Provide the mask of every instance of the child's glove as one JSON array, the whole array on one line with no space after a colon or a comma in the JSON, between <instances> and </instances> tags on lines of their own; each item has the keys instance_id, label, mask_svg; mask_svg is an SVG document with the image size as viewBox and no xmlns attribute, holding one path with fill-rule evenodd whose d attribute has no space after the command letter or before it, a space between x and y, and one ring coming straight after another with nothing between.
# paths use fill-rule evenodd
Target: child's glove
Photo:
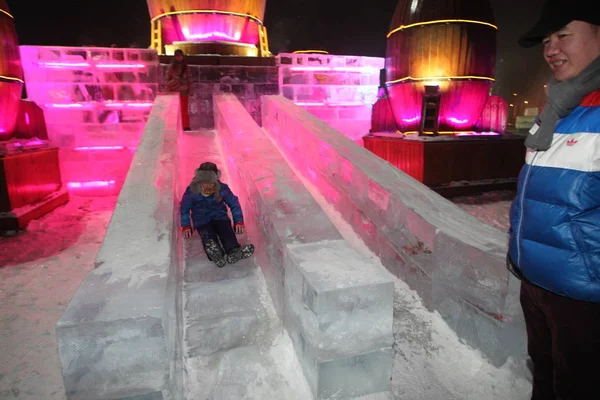
<instances>
[{"instance_id":1,"label":"child's glove","mask_svg":"<svg viewBox=\"0 0 600 400\"><path fill-rule=\"evenodd\" d=\"M238 234L243 234L244 232L244 223L242 222L237 222L239 223L235 223L235 233Z\"/></svg>"},{"instance_id":2,"label":"child's glove","mask_svg":"<svg viewBox=\"0 0 600 400\"><path fill-rule=\"evenodd\" d=\"M187 239L192 237L193 231L191 227L189 226L184 226L186 227L182 227L182 231L183 237Z\"/></svg>"}]
</instances>

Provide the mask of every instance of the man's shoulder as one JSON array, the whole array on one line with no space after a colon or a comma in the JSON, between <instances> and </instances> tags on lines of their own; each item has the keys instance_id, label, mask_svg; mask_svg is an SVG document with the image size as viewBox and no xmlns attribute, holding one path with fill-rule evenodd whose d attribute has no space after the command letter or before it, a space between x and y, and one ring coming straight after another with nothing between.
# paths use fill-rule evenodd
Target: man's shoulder
<instances>
[{"instance_id":1,"label":"man's shoulder","mask_svg":"<svg viewBox=\"0 0 600 400\"><path fill-rule=\"evenodd\" d=\"M580 106L585 107L596 107L600 106L600 89L599 89L585 96Z\"/></svg>"}]
</instances>

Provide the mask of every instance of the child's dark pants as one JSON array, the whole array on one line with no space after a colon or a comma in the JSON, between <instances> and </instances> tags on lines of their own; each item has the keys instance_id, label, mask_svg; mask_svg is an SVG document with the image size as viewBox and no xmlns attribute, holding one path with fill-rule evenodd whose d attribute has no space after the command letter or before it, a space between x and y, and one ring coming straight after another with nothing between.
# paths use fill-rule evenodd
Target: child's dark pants
<instances>
[{"instance_id":1,"label":"child's dark pants","mask_svg":"<svg viewBox=\"0 0 600 400\"><path fill-rule=\"evenodd\" d=\"M241 246L237 240L237 239L230 220L211 220L208 224L197 227L198 232L201 238L203 245L206 246L206 244L210 239L215 240L218 244L219 238L225 254L229 254L233 250Z\"/></svg>"}]
</instances>

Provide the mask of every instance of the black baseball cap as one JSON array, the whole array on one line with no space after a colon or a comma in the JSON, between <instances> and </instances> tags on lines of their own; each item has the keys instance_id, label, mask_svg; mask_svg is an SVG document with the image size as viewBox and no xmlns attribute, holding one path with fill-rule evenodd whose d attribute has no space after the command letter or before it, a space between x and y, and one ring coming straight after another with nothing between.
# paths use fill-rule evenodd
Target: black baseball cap
<instances>
[{"instance_id":1,"label":"black baseball cap","mask_svg":"<svg viewBox=\"0 0 600 400\"><path fill-rule=\"evenodd\" d=\"M543 7L540 19L533 28L522 36L519 41L519 45L526 48L532 47L542 42L546 36L559 30L573 21L577 20L587 22L596 25L600 25L600 13L594 9L598 7L598 0L547 0Z\"/></svg>"}]
</instances>

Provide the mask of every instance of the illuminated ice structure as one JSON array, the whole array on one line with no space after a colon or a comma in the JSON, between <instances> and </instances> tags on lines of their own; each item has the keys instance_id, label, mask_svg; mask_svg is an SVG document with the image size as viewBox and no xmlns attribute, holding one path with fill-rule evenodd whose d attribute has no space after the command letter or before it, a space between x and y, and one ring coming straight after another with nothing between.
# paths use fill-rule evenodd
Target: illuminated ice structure
<instances>
[{"instance_id":1,"label":"illuminated ice structure","mask_svg":"<svg viewBox=\"0 0 600 400\"><path fill-rule=\"evenodd\" d=\"M385 58L334 55L326 54L298 54L282 53L277 56L277 62L279 69L279 81L281 94L319 118L348 137L362 144L362 137L370 133L372 106L377 100L380 70L384 68Z\"/></svg>"},{"instance_id":2,"label":"illuminated ice structure","mask_svg":"<svg viewBox=\"0 0 600 400\"><path fill-rule=\"evenodd\" d=\"M21 46L21 57L27 84L27 96L43 108L50 142L60 148L60 161L63 180L73 190L89 188L106 188L109 193L118 192L124 181L133 155L157 92L158 55L154 50L138 49L28 46Z\"/></svg>"}]
</instances>

